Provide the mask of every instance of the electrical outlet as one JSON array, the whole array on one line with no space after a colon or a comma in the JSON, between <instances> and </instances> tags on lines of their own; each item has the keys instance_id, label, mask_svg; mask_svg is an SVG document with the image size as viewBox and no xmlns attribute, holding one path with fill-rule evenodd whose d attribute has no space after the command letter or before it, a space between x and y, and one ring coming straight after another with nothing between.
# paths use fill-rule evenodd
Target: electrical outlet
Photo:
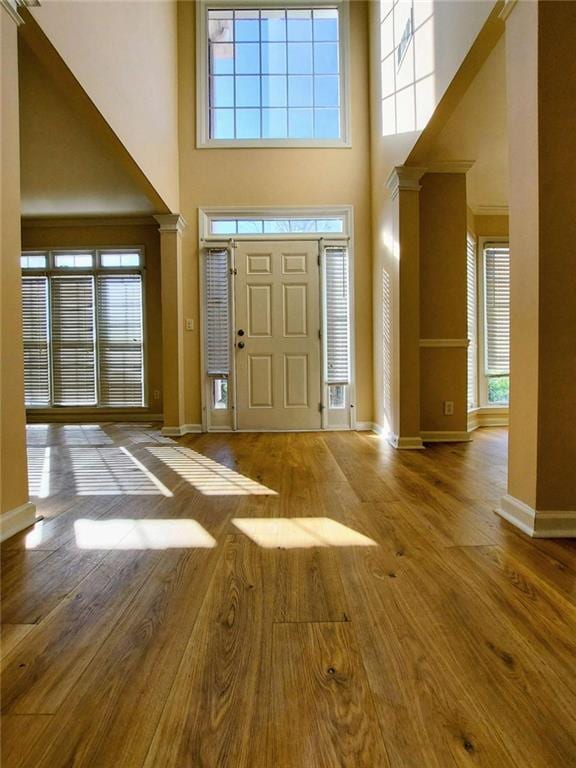
<instances>
[{"instance_id":1,"label":"electrical outlet","mask_svg":"<svg viewBox=\"0 0 576 768\"><path fill-rule=\"evenodd\" d=\"M153 399L155 400L159 400L161 395L160 390L157 389L153 391Z\"/></svg>"},{"instance_id":2,"label":"electrical outlet","mask_svg":"<svg viewBox=\"0 0 576 768\"><path fill-rule=\"evenodd\" d=\"M186 319L186 321L185 326L187 331L193 331L194 329L194 320L192 319Z\"/></svg>"},{"instance_id":3,"label":"electrical outlet","mask_svg":"<svg viewBox=\"0 0 576 768\"><path fill-rule=\"evenodd\" d=\"M454 402L452 401L444 401L444 415L449 416L455 415L454 414Z\"/></svg>"}]
</instances>

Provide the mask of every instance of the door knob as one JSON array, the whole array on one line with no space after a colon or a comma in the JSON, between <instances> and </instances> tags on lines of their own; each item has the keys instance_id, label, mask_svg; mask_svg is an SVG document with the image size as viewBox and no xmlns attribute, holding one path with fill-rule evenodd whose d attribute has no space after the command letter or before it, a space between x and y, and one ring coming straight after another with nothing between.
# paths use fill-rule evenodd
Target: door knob
<instances>
[{"instance_id":1,"label":"door knob","mask_svg":"<svg viewBox=\"0 0 576 768\"><path fill-rule=\"evenodd\" d=\"M243 329L239 329L237 333L238 333L238 336L243 337L245 333Z\"/></svg>"},{"instance_id":2,"label":"door knob","mask_svg":"<svg viewBox=\"0 0 576 768\"><path fill-rule=\"evenodd\" d=\"M243 349L245 346L244 342L241 341L240 343L239 341L237 345L239 349Z\"/></svg>"}]
</instances>

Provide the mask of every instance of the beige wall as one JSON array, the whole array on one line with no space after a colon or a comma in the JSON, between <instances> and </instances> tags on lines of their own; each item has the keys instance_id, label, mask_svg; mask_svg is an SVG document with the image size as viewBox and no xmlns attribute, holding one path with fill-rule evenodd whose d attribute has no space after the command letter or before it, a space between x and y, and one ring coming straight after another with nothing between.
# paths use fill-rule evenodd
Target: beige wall
<instances>
[{"instance_id":1,"label":"beige wall","mask_svg":"<svg viewBox=\"0 0 576 768\"><path fill-rule=\"evenodd\" d=\"M197 329L199 317L198 260L198 206L292 206L353 205L355 220L355 248L357 420L372 420L372 379L371 246L368 79L368 3L351 2L351 81L352 149L195 149L196 116L195 99L195 31L194 4L186 2L179 5L180 79L180 168L181 212L188 222L183 243L185 316L195 318ZM201 423L199 333L185 333L186 423Z\"/></svg>"},{"instance_id":2,"label":"beige wall","mask_svg":"<svg viewBox=\"0 0 576 768\"><path fill-rule=\"evenodd\" d=\"M29 10L33 16L104 118L150 181L168 208L177 211L179 202L178 179L177 10L174 0L151 0L147 2L69 2L58 0L49 0Z\"/></svg>"},{"instance_id":3,"label":"beige wall","mask_svg":"<svg viewBox=\"0 0 576 768\"><path fill-rule=\"evenodd\" d=\"M147 315L146 322L146 352L147 356L149 405L146 411L151 414L162 414L162 330L161 313L160 242L157 224L153 219L148 223L130 222L115 223L113 219L105 218L100 220L64 220L52 219L48 222L24 220L22 228L22 245L24 249L49 248L131 246L143 246L146 254L145 290ZM155 389L161 393L159 400L153 397ZM94 411L94 418L102 418L101 412ZM109 420L114 417L107 414L105 419ZM115 418L126 418L119 413ZM86 419L86 410L80 418ZM70 421L70 411L65 416Z\"/></svg>"},{"instance_id":4,"label":"beige wall","mask_svg":"<svg viewBox=\"0 0 576 768\"><path fill-rule=\"evenodd\" d=\"M23 373L23 355L21 329L20 270L20 225L18 99L17 27L4 8L0 7L1 137L1 270L0 274L1 302L1 372L0 386L1 400L0 429L0 513L4 514L28 502Z\"/></svg>"},{"instance_id":5,"label":"beige wall","mask_svg":"<svg viewBox=\"0 0 576 768\"><path fill-rule=\"evenodd\" d=\"M509 234L509 217L506 215L473 215L471 224L469 221L469 230L478 237L500 237L507 238Z\"/></svg>"},{"instance_id":6,"label":"beige wall","mask_svg":"<svg viewBox=\"0 0 576 768\"><path fill-rule=\"evenodd\" d=\"M465 174L447 174L432 173L424 175L421 181L420 202L420 339L467 339L466 307L466 239L467 219ZM421 431L467 431L467 396L466 381L467 353L465 347L431 347L421 349L420 405L421 409ZM454 416L446 416L443 412L443 401L454 401Z\"/></svg>"},{"instance_id":7,"label":"beige wall","mask_svg":"<svg viewBox=\"0 0 576 768\"><path fill-rule=\"evenodd\" d=\"M26 216L46 216L91 215L149 213L153 211L153 205L104 141L91 118L78 108L69 91L58 84L47 67L37 56L21 35L19 48L22 214Z\"/></svg>"}]
</instances>

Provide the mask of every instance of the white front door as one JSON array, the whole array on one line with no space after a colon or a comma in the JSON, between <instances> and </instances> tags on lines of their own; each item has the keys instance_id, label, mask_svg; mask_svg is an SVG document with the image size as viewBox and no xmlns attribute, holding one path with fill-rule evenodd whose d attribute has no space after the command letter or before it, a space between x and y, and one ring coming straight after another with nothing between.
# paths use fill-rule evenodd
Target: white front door
<instances>
[{"instance_id":1,"label":"white front door","mask_svg":"<svg viewBox=\"0 0 576 768\"><path fill-rule=\"evenodd\" d=\"M236 251L235 311L236 399L238 429L268 430L321 429L320 312L318 242L272 242L239 242Z\"/></svg>"}]
</instances>

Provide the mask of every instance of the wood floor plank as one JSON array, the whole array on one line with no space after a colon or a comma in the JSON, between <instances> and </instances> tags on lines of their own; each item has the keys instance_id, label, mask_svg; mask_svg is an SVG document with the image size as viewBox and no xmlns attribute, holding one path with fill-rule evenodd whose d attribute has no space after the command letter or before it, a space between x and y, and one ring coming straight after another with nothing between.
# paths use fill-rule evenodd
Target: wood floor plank
<instances>
[{"instance_id":1,"label":"wood floor plank","mask_svg":"<svg viewBox=\"0 0 576 768\"><path fill-rule=\"evenodd\" d=\"M5 665L6 659L14 650L20 642L29 632L35 628L35 624L2 624L0 627L0 659L2 662L2 669Z\"/></svg>"},{"instance_id":2,"label":"wood floor plank","mask_svg":"<svg viewBox=\"0 0 576 768\"><path fill-rule=\"evenodd\" d=\"M266 553L267 573L275 573L274 610L273 619L277 622L328 622L349 621L349 612L339 571L336 553L331 549L312 548L308 549L284 550Z\"/></svg>"},{"instance_id":3,"label":"wood floor plank","mask_svg":"<svg viewBox=\"0 0 576 768\"><path fill-rule=\"evenodd\" d=\"M390 765L376 715L361 656L355 642L352 624L334 623L291 623L274 625L273 637L271 709L268 731L268 765L287 766L294 768L370 768Z\"/></svg>"},{"instance_id":4,"label":"wood floor plank","mask_svg":"<svg viewBox=\"0 0 576 768\"><path fill-rule=\"evenodd\" d=\"M137 595L139 590L158 562L160 555L156 552L113 552L102 562L36 627L34 635L16 649L2 671L2 712L16 714L54 714L63 703L83 672Z\"/></svg>"},{"instance_id":5,"label":"wood floor plank","mask_svg":"<svg viewBox=\"0 0 576 768\"><path fill-rule=\"evenodd\" d=\"M0 749L0 763L3 768L29 768L34 764L31 760L31 753L52 722L52 717L47 715L24 716L8 715L0 719L1 744Z\"/></svg>"},{"instance_id":6,"label":"wood floor plank","mask_svg":"<svg viewBox=\"0 0 576 768\"><path fill-rule=\"evenodd\" d=\"M269 685L271 641L271 598L273 586L264 581L261 551L242 536L227 536L218 570L213 580L195 629L188 644L145 763L145 768L164 768L232 766L236 768L265 768L266 718L269 711Z\"/></svg>"}]
</instances>

